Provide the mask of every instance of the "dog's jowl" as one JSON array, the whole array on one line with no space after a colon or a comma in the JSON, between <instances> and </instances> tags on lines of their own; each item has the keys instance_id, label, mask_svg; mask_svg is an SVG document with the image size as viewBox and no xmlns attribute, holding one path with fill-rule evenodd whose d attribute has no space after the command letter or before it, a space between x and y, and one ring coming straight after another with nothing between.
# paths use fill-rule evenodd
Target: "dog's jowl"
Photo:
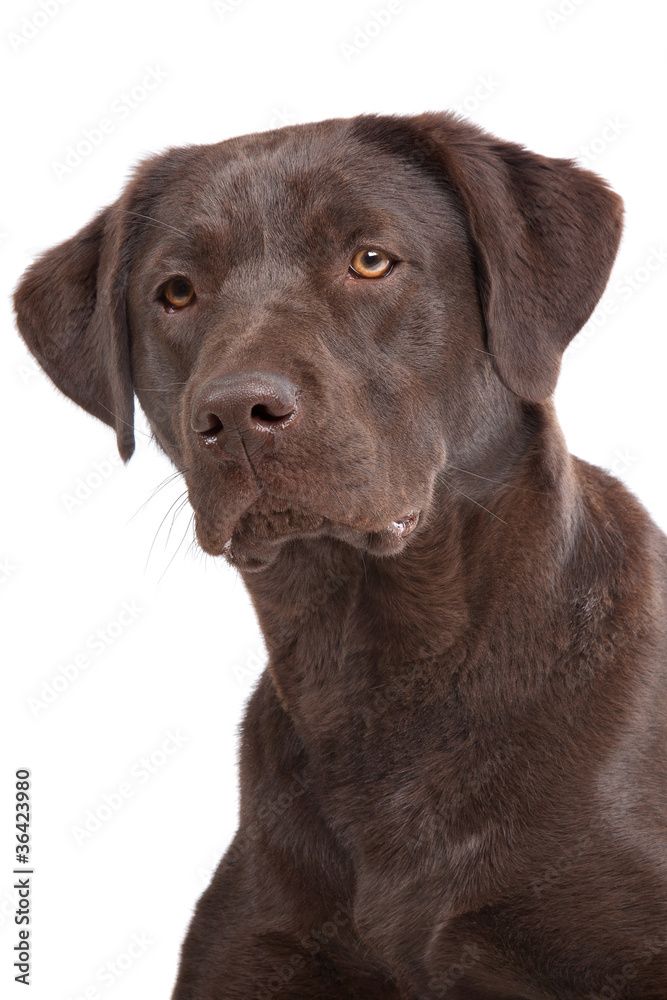
<instances>
[{"instance_id":1,"label":"dog's jowl","mask_svg":"<svg viewBox=\"0 0 667 1000\"><path fill-rule=\"evenodd\" d=\"M530 1000L667 996L667 547L665 537L620 481L568 453L551 402L564 349L591 314L605 287L621 236L622 202L600 178L566 160L543 157L483 132L455 116L431 113L413 117L367 116L292 127L209 145L173 149L143 162L116 203L103 210L77 235L38 258L15 293L19 329L35 356L61 391L116 430L121 457L133 454L133 398L136 393L159 444L186 480L201 548L236 565L252 597L271 657L242 723L240 826L194 916L182 953L174 1000L339 1000Z\"/></svg>"}]
</instances>

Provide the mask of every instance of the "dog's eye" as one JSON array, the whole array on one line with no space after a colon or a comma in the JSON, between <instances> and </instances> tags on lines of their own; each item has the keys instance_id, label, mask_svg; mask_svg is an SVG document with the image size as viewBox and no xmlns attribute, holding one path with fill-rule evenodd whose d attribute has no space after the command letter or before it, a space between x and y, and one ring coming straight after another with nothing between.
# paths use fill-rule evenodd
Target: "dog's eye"
<instances>
[{"instance_id":1,"label":"dog's eye","mask_svg":"<svg viewBox=\"0 0 667 1000\"><path fill-rule=\"evenodd\" d=\"M350 269L352 276L365 278L378 278L387 275L392 269L394 262L388 255L381 251L369 249L358 251L353 257L350 265Z\"/></svg>"},{"instance_id":2,"label":"dog's eye","mask_svg":"<svg viewBox=\"0 0 667 1000\"><path fill-rule=\"evenodd\" d=\"M166 307L172 311L182 308L192 303L195 297L195 292L191 283L188 279L181 277L170 279L164 287L160 296L161 300Z\"/></svg>"}]
</instances>

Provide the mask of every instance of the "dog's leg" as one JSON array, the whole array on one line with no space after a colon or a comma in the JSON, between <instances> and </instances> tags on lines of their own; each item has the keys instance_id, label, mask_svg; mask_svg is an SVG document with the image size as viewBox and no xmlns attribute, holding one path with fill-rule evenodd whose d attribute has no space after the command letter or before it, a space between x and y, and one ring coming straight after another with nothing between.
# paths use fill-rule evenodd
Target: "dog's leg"
<instances>
[{"instance_id":1,"label":"dog's leg","mask_svg":"<svg viewBox=\"0 0 667 1000\"><path fill-rule=\"evenodd\" d=\"M364 969L364 954L356 951L350 919L343 907L334 909L324 921L318 900L313 900L310 912L304 907L300 924L293 918L294 900L285 899L283 920L277 921L276 910L280 910L276 884L249 878L242 862L224 860L211 885L200 901L183 948L180 972L172 1000L343 1000L402 1000L402 995L393 984L372 972L372 965ZM265 899L270 902L263 913Z\"/></svg>"},{"instance_id":2,"label":"dog's leg","mask_svg":"<svg viewBox=\"0 0 667 1000\"><path fill-rule=\"evenodd\" d=\"M354 881L350 863L320 813L311 765L289 717L282 709L270 680L263 678L249 703L241 752L241 818L239 828L210 885L199 902L183 948L180 969L172 1000L389 1000L414 1000L398 990L388 970L370 955L355 931L350 894Z\"/></svg>"}]
</instances>

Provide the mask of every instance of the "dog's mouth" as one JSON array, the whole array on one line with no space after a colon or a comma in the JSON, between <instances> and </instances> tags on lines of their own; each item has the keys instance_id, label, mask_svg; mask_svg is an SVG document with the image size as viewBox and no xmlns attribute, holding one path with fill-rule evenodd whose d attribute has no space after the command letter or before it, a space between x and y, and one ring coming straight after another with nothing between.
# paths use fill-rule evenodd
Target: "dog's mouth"
<instances>
[{"instance_id":1,"label":"dog's mouth","mask_svg":"<svg viewBox=\"0 0 667 1000\"><path fill-rule=\"evenodd\" d=\"M235 523L215 527L206 523L201 513L195 512L195 522L198 541L203 549L210 555L222 555L228 562L245 571L261 569L273 562L283 544L291 539L310 538L324 535L338 539L359 548L379 554L389 554L400 550L419 523L421 510L413 509L382 525L365 525L343 522L263 492L241 512Z\"/></svg>"},{"instance_id":2,"label":"dog's mouth","mask_svg":"<svg viewBox=\"0 0 667 1000\"><path fill-rule=\"evenodd\" d=\"M392 521L386 530L390 532L398 538L405 538L410 535L419 522L420 515L420 511L416 509L411 511L399 520Z\"/></svg>"}]
</instances>

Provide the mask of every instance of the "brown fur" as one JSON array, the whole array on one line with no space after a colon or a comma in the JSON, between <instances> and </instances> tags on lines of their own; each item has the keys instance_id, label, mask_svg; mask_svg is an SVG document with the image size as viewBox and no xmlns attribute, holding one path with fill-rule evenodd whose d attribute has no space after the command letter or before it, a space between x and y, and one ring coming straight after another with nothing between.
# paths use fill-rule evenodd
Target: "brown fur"
<instances>
[{"instance_id":1,"label":"brown fur","mask_svg":"<svg viewBox=\"0 0 667 1000\"><path fill-rule=\"evenodd\" d=\"M170 150L141 164L122 196L77 235L34 262L16 292L17 323L31 350L61 390L116 429L122 457L131 456L133 389L150 421L158 442L186 479L201 547L238 565L257 611L271 658L242 723L240 828L194 915L173 1000L349 998L387 1000L525 1000L667 996L667 545L636 498L608 474L568 455L550 400L564 348L596 307L621 239L621 201L599 178L567 161L541 157L444 113L414 117L368 116L296 126L212 145ZM379 246L399 261L383 279L350 279L347 265L357 249ZM159 288L173 275L187 276L197 290L195 303L170 314L158 299ZM420 511L418 527L401 535L411 511Z\"/></svg>"}]
</instances>

